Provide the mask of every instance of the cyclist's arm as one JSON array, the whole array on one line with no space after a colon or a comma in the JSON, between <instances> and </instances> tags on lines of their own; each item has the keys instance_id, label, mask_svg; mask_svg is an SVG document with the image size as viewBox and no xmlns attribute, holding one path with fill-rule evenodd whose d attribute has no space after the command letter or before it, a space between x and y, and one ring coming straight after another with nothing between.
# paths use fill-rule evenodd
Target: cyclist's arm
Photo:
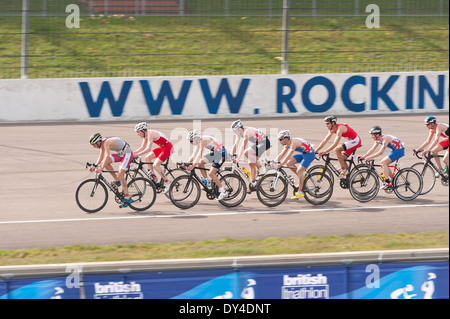
<instances>
[{"instance_id":1,"label":"cyclist's arm","mask_svg":"<svg viewBox=\"0 0 450 319\"><path fill-rule=\"evenodd\" d=\"M292 146L290 150L281 162L280 165L282 166L286 164L292 157L295 151L295 150Z\"/></svg>"},{"instance_id":2,"label":"cyclist's arm","mask_svg":"<svg viewBox=\"0 0 450 319\"><path fill-rule=\"evenodd\" d=\"M427 149L426 152L430 152L439 142L441 135L442 132L443 134L446 128L445 126L444 129L442 125L439 125L436 130L436 133L434 139L431 144Z\"/></svg>"},{"instance_id":3,"label":"cyclist's arm","mask_svg":"<svg viewBox=\"0 0 450 319\"><path fill-rule=\"evenodd\" d=\"M232 154L236 154L237 148L239 144L241 137L239 134L234 134L236 135L236 139L234 145L233 143Z\"/></svg>"},{"instance_id":4,"label":"cyclist's arm","mask_svg":"<svg viewBox=\"0 0 450 319\"><path fill-rule=\"evenodd\" d=\"M368 161L374 158L378 157L383 154L386 149L388 144L393 141L392 140L392 139L388 137L386 137L383 141L381 147L379 151L372 155L366 158Z\"/></svg>"},{"instance_id":5,"label":"cyclist's arm","mask_svg":"<svg viewBox=\"0 0 450 319\"><path fill-rule=\"evenodd\" d=\"M242 156L245 150L245 146L246 148L248 141L248 137L249 139L248 135L244 135L244 139L240 149L239 153L237 157L237 161L239 161L239 160Z\"/></svg>"},{"instance_id":6,"label":"cyclist's arm","mask_svg":"<svg viewBox=\"0 0 450 319\"><path fill-rule=\"evenodd\" d=\"M111 156L111 152L110 147L114 146L115 142L112 140L109 140L105 141L100 155L102 155L101 161L102 162L98 163L100 167L99 166L99 170L103 170L104 168L106 159L107 159Z\"/></svg>"},{"instance_id":7,"label":"cyclist's arm","mask_svg":"<svg viewBox=\"0 0 450 319\"><path fill-rule=\"evenodd\" d=\"M342 126L341 129L340 127L336 133L336 137L332 145L326 149L323 153L328 153L332 150L333 150L337 147L339 143L343 133L342 130Z\"/></svg>"},{"instance_id":8,"label":"cyclist's arm","mask_svg":"<svg viewBox=\"0 0 450 319\"><path fill-rule=\"evenodd\" d=\"M316 150L316 153L318 153L325 145L330 139L333 134L332 132L329 132L322 142L319 145Z\"/></svg>"},{"instance_id":9,"label":"cyclist's arm","mask_svg":"<svg viewBox=\"0 0 450 319\"><path fill-rule=\"evenodd\" d=\"M433 137L434 133L431 129L430 132L426 141L419 147L418 148L417 150L422 150L427 146L429 145Z\"/></svg>"},{"instance_id":10,"label":"cyclist's arm","mask_svg":"<svg viewBox=\"0 0 450 319\"><path fill-rule=\"evenodd\" d=\"M362 156L358 157L361 159L363 159L369 156L375 151L379 144L377 143L379 142L374 142L373 146Z\"/></svg>"},{"instance_id":11,"label":"cyclist's arm","mask_svg":"<svg viewBox=\"0 0 450 319\"><path fill-rule=\"evenodd\" d=\"M134 156L139 156L145 153L144 150L145 150L149 140L148 139L148 133L147 136L144 138L143 139L141 146L136 150L132 153L134 153Z\"/></svg>"},{"instance_id":12,"label":"cyclist's arm","mask_svg":"<svg viewBox=\"0 0 450 319\"><path fill-rule=\"evenodd\" d=\"M282 160L289 149L289 148L286 144L283 149L280 153L276 158L275 161L279 162L280 160L281 162L281 158Z\"/></svg>"}]
</instances>

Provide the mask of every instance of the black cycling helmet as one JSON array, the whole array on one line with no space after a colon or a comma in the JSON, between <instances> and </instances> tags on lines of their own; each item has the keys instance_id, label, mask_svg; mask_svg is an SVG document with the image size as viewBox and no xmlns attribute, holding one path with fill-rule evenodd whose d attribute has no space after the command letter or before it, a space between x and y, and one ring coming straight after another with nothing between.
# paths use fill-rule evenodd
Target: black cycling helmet
<instances>
[{"instance_id":1,"label":"black cycling helmet","mask_svg":"<svg viewBox=\"0 0 450 319\"><path fill-rule=\"evenodd\" d=\"M380 126L376 126L372 127L369 131L370 134L381 134L382 132L382 130Z\"/></svg>"},{"instance_id":2,"label":"black cycling helmet","mask_svg":"<svg viewBox=\"0 0 450 319\"><path fill-rule=\"evenodd\" d=\"M334 116L328 116L326 117L325 117L324 121L326 122L330 122L330 123L334 122L335 123L337 122L337 118Z\"/></svg>"}]
</instances>

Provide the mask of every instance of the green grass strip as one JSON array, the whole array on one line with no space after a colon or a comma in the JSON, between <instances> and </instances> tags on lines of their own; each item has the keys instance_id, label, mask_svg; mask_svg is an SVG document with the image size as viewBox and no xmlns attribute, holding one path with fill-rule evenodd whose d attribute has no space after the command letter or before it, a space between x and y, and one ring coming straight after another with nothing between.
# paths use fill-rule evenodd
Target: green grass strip
<instances>
[{"instance_id":1,"label":"green grass strip","mask_svg":"<svg viewBox=\"0 0 450 319\"><path fill-rule=\"evenodd\" d=\"M61 263L93 262L112 261L143 260L195 258L266 255L339 252L354 251L442 248L449 247L449 237L448 232L426 232L422 233L410 233L332 236L312 236L301 238L268 238L264 240L242 239L226 239L214 241L207 240L196 242L186 242L165 244L149 243L134 245L111 245L103 246L89 245L85 246L81 245L66 246L61 248L16 250L0 250L0 265L15 265Z\"/></svg>"}]
</instances>

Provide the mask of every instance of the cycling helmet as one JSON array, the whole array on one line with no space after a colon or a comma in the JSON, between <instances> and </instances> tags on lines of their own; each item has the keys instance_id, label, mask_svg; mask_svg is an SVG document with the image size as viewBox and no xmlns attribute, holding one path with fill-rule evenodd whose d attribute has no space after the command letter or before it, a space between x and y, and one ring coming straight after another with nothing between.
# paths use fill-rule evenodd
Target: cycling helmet
<instances>
[{"instance_id":1,"label":"cycling helmet","mask_svg":"<svg viewBox=\"0 0 450 319\"><path fill-rule=\"evenodd\" d=\"M424 121L426 122L424 123L436 123L437 121L435 116L427 116Z\"/></svg>"},{"instance_id":2,"label":"cycling helmet","mask_svg":"<svg viewBox=\"0 0 450 319\"><path fill-rule=\"evenodd\" d=\"M91 145L93 145L99 141L103 140L102 139L102 137L100 133L96 133L92 135L89 139L90 146Z\"/></svg>"},{"instance_id":3,"label":"cycling helmet","mask_svg":"<svg viewBox=\"0 0 450 319\"><path fill-rule=\"evenodd\" d=\"M193 140L195 138L200 137L200 133L198 131L194 130L195 131L190 131L187 135L187 140Z\"/></svg>"},{"instance_id":4,"label":"cycling helmet","mask_svg":"<svg viewBox=\"0 0 450 319\"><path fill-rule=\"evenodd\" d=\"M232 123L231 127L233 131L235 131L240 128L244 126L243 125L241 121L242 120L236 120L236 121Z\"/></svg>"},{"instance_id":5,"label":"cycling helmet","mask_svg":"<svg viewBox=\"0 0 450 319\"><path fill-rule=\"evenodd\" d=\"M135 127L135 132L141 131L143 130L147 130L147 123L145 122L140 122L142 123L138 123Z\"/></svg>"},{"instance_id":6,"label":"cycling helmet","mask_svg":"<svg viewBox=\"0 0 450 319\"><path fill-rule=\"evenodd\" d=\"M381 134L382 132L382 130L380 126L376 126L372 127L369 131L370 134Z\"/></svg>"},{"instance_id":7,"label":"cycling helmet","mask_svg":"<svg viewBox=\"0 0 450 319\"><path fill-rule=\"evenodd\" d=\"M330 123L334 122L335 123L337 122L337 118L334 116L328 116L323 120L326 122L330 122Z\"/></svg>"},{"instance_id":8,"label":"cycling helmet","mask_svg":"<svg viewBox=\"0 0 450 319\"><path fill-rule=\"evenodd\" d=\"M278 135L278 139L285 138L290 138L290 134L289 130L284 130L280 131Z\"/></svg>"}]
</instances>

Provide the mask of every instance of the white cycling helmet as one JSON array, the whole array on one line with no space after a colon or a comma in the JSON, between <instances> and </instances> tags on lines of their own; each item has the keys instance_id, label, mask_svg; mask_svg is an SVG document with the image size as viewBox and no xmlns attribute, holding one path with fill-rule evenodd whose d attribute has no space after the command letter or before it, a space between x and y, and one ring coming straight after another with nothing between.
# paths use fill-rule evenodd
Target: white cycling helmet
<instances>
[{"instance_id":1,"label":"white cycling helmet","mask_svg":"<svg viewBox=\"0 0 450 319\"><path fill-rule=\"evenodd\" d=\"M280 131L278 135L278 139L285 138L290 138L290 134L289 130L284 130Z\"/></svg>"},{"instance_id":2,"label":"white cycling helmet","mask_svg":"<svg viewBox=\"0 0 450 319\"><path fill-rule=\"evenodd\" d=\"M135 132L141 131L143 130L147 130L147 123L145 122L140 122L142 123L138 123L135 127Z\"/></svg>"},{"instance_id":3,"label":"white cycling helmet","mask_svg":"<svg viewBox=\"0 0 450 319\"><path fill-rule=\"evenodd\" d=\"M185 139L189 140L193 140L195 138L200 137L200 133L198 131L194 130L195 131L191 131L187 134L187 138Z\"/></svg>"},{"instance_id":4,"label":"white cycling helmet","mask_svg":"<svg viewBox=\"0 0 450 319\"><path fill-rule=\"evenodd\" d=\"M232 123L231 127L233 131L235 131L240 128L244 126L243 125L241 121L242 120L236 120L236 121Z\"/></svg>"}]
</instances>

